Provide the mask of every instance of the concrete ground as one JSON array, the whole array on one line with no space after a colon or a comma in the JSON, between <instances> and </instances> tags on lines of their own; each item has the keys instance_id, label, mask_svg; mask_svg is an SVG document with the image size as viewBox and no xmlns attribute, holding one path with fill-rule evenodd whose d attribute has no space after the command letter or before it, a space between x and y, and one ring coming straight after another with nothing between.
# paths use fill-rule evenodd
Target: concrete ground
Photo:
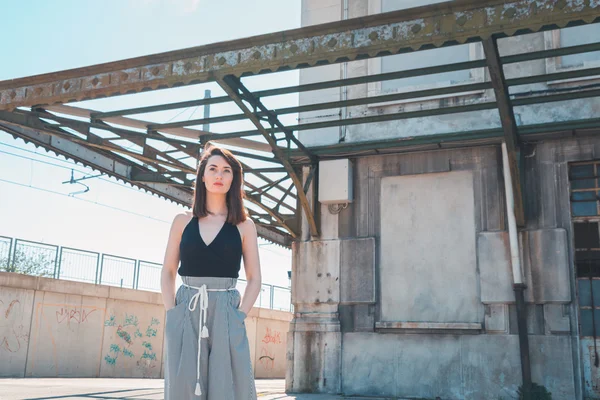
<instances>
[{"instance_id":1,"label":"concrete ground","mask_svg":"<svg viewBox=\"0 0 600 400\"><path fill-rule=\"evenodd\" d=\"M130 400L163 400L163 379L115 379L61 378L21 378L19 379L0 379L0 400L57 400L61 399L70 400L111 399ZM286 395L284 391L285 385L285 380L256 380L257 391L259 400L340 400L344 397L324 395Z\"/></svg>"}]
</instances>

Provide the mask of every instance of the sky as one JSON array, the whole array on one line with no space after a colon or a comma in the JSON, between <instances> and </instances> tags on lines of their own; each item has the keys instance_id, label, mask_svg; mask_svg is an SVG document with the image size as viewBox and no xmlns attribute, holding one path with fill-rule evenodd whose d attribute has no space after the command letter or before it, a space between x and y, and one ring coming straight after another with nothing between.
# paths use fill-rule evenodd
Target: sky
<instances>
[{"instance_id":1,"label":"sky","mask_svg":"<svg viewBox=\"0 0 600 400\"><path fill-rule=\"evenodd\" d=\"M79 67L300 27L300 1L296 0L110 0L106 1L30 0L2 4L2 32L12 32L10 40L0 40L0 80L4 80ZM170 225L175 215L185 210L181 206L144 192L92 170L35 147L0 131L0 236L13 237L161 263ZM198 85L189 87L82 102L76 105L103 111L203 97L205 89L211 89L213 97L224 93L214 85ZM276 245L259 240L264 283L288 287L287 272L291 267L291 252ZM298 73L291 72L249 78L245 82L251 90L298 84ZM199 118L203 110L186 109L135 117L148 120L159 121ZM97 176L83 181L89 188L88 193L78 194L85 186L62 183L71 179L71 173L75 178ZM240 112L231 105L211 108L211 116ZM231 129L250 129L243 122L235 125L214 126L214 132L226 132ZM279 106L297 105L297 97L277 98ZM289 116L285 123L293 122L294 116Z\"/></svg>"}]
</instances>

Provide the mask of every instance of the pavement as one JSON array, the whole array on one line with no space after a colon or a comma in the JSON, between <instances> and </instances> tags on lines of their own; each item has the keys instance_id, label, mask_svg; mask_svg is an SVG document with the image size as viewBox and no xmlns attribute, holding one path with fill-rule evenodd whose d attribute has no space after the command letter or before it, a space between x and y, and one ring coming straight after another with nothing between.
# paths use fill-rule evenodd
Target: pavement
<instances>
[{"instance_id":1,"label":"pavement","mask_svg":"<svg viewBox=\"0 0 600 400\"><path fill-rule=\"evenodd\" d=\"M0 379L0 400L76 400L105 399L112 400L116 399L125 400L164 400L163 379L115 379L93 378L19 378L17 379ZM255 381L259 400L342 400L345 398L333 395L298 394L294 395L285 393L285 380L279 379L263 379Z\"/></svg>"}]
</instances>

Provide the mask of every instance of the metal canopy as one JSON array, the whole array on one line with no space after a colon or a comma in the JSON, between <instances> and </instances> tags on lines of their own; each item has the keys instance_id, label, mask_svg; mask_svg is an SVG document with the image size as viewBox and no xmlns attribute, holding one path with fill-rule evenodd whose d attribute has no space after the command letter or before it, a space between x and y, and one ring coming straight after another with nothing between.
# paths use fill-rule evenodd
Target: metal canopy
<instances>
[{"instance_id":1,"label":"metal canopy","mask_svg":"<svg viewBox=\"0 0 600 400\"><path fill-rule=\"evenodd\" d=\"M313 215L314 195L307 195L310 181L316 174L317 162L320 158L390 151L408 151L506 141L511 155L511 168L518 189L518 149L524 137L533 138L540 134L573 132L594 133L600 126L600 119L517 127L512 107L600 96L600 88L592 85L554 93L509 95L509 87L566 79L599 76L600 67L505 79L503 65L600 50L600 43L596 43L500 57L497 46L497 38L600 21L600 3L596 1L568 0L527 0L511 1L489 0L460 0L326 24L82 68L0 82L0 129L158 195L185 205L190 205L196 160L203 144L210 140L229 146L244 162L248 205L261 237L287 247L299 234L300 209L306 217L311 236L319 236L317 221ZM245 76L358 60L469 42L482 42L486 59L445 65L250 92L243 81ZM296 137L300 131L494 109L499 110L502 129L453 133L306 148ZM474 68L487 68L491 80L403 93L384 94L275 109L266 108L264 99L291 94L456 71ZM300 112L334 110L341 108L486 90L493 89L494 100L412 111L379 114L289 125L282 124L282 117ZM64 103L202 83L215 81L223 90L226 96L100 112ZM234 103L242 113L170 122L143 121L130 116L205 105ZM224 123L247 120L255 127L251 130L220 133L197 129L199 125ZM302 180L300 166L308 166L308 183ZM517 190L517 213L521 190Z\"/></svg>"}]
</instances>

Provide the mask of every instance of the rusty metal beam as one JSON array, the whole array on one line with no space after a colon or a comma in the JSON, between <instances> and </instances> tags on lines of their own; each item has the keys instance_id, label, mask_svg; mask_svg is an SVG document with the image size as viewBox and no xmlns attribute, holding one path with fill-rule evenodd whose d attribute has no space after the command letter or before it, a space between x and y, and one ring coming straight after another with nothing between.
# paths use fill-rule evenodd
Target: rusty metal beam
<instances>
[{"instance_id":1,"label":"rusty metal beam","mask_svg":"<svg viewBox=\"0 0 600 400\"><path fill-rule=\"evenodd\" d=\"M507 149L514 199L514 207L516 222L519 227L524 227L525 223L524 204L521 186L521 179L519 167L519 147L518 130L511 102L502 64L500 59L496 37L491 37L483 41L483 47L488 66L490 76L494 90L498 109L504 134L504 139Z\"/></svg>"},{"instance_id":2,"label":"rusty metal beam","mask_svg":"<svg viewBox=\"0 0 600 400\"><path fill-rule=\"evenodd\" d=\"M14 136L22 139L28 143L32 143L54 153L75 161L93 169L104 173L121 181L129 183L133 186L187 207L191 206L193 192L191 187L184 187L173 181L162 181L157 174L113 153L108 152L95 148L91 148L84 143L77 143L71 140L65 140L43 129L24 126L12 122L0 121L0 129ZM267 240L285 247L291 247L292 236L277 229L263 225L257 226L258 235ZM284 222L284 218L262 204L262 208L280 222ZM137 178L141 178L148 181L138 181ZM178 172L172 172L175 176ZM281 225L285 227L285 222Z\"/></svg>"},{"instance_id":3,"label":"rusty metal beam","mask_svg":"<svg viewBox=\"0 0 600 400\"><path fill-rule=\"evenodd\" d=\"M263 127L261 120L255 114L244 102L245 101L252 105L256 109L266 110L258 99L254 98L250 92L243 86L239 79L231 75L221 78L217 78L217 81L230 98L235 102L240 109L261 133L267 142L271 145L274 156L284 167L292 180L297 190L298 199L306 216L309 226L310 234L314 237L319 235L316 223L309 201L303 188L302 181L297 175L290 161L278 146L276 141L267 128ZM277 125L281 129L285 129L275 116L268 119L273 128ZM300 148L299 150L306 154L311 155L304 149Z\"/></svg>"},{"instance_id":4,"label":"rusty metal beam","mask_svg":"<svg viewBox=\"0 0 600 400\"><path fill-rule=\"evenodd\" d=\"M457 0L422 7L341 21L165 53L54 73L0 82L0 109L13 109L19 106L28 106L68 102L210 81L216 76L234 75L239 76L342 62L434 46L438 47L490 38L494 34L511 35L520 32L562 27L581 21L592 22L600 16L600 3L577 0Z\"/></svg>"}]
</instances>

